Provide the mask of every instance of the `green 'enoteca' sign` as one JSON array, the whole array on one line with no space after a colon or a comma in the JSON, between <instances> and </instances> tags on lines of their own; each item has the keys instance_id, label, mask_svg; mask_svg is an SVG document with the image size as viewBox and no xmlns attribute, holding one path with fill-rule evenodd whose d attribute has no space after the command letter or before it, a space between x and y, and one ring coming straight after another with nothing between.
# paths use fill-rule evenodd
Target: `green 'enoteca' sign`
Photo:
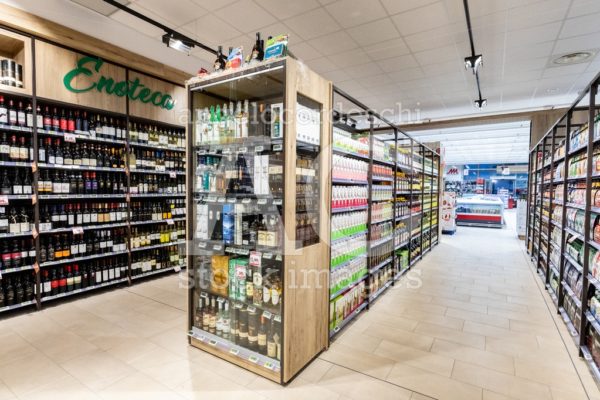
<instances>
[{"instance_id":1,"label":"green 'enoteca' sign","mask_svg":"<svg viewBox=\"0 0 600 400\"><path fill-rule=\"evenodd\" d=\"M157 91L153 91L141 84L138 78L131 81L125 81L115 82L114 79L100 75L97 81L84 88L77 88L72 85L74 78L81 74L92 77L95 73L86 65L91 65L97 74L105 61L98 58L87 56L80 59L77 63L77 67L66 74L63 79L63 83L67 90L76 93L83 93L95 90L120 97L126 96L131 100L138 100L145 104L150 103L161 108L169 110L173 109L175 105L175 101L170 95Z\"/></svg>"}]
</instances>

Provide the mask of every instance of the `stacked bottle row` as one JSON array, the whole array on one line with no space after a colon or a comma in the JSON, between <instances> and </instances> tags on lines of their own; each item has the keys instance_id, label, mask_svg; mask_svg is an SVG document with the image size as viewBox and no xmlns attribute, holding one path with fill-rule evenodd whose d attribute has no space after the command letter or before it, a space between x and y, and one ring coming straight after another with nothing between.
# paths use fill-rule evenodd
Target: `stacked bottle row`
<instances>
[{"instance_id":1,"label":"stacked bottle row","mask_svg":"<svg viewBox=\"0 0 600 400\"><path fill-rule=\"evenodd\" d=\"M371 207L371 217L372 223L377 223L393 219L393 203L373 203Z\"/></svg>"},{"instance_id":2,"label":"stacked bottle row","mask_svg":"<svg viewBox=\"0 0 600 400\"><path fill-rule=\"evenodd\" d=\"M13 274L0 280L0 308L13 306L29 302L35 301L35 294L36 280L35 273L30 271L26 272L22 272L17 274Z\"/></svg>"},{"instance_id":3,"label":"stacked bottle row","mask_svg":"<svg viewBox=\"0 0 600 400\"><path fill-rule=\"evenodd\" d=\"M343 180L367 183L369 166L367 162L346 157L334 154L332 157L332 180Z\"/></svg>"},{"instance_id":4,"label":"stacked bottle row","mask_svg":"<svg viewBox=\"0 0 600 400\"><path fill-rule=\"evenodd\" d=\"M281 360L281 317L272 313L258 309L254 306L242 303L202 291L199 297L199 302L194 315L194 327L219 337L227 341L276 360Z\"/></svg>"},{"instance_id":5,"label":"stacked bottle row","mask_svg":"<svg viewBox=\"0 0 600 400\"><path fill-rule=\"evenodd\" d=\"M25 104L22 100L9 99L6 105L4 96L0 96L0 124L33 128L34 126L41 130L49 132L74 133L85 134L91 138L124 141L129 130L130 143L170 149L185 150L185 135L183 129L171 128L158 128L154 125L131 122L127 128L124 118L109 116L103 116L72 108L67 109L38 104L36 111L36 120L34 124L33 109L30 102Z\"/></svg>"},{"instance_id":6,"label":"stacked bottle row","mask_svg":"<svg viewBox=\"0 0 600 400\"><path fill-rule=\"evenodd\" d=\"M367 227L368 216L366 211L359 211L357 212L352 212L337 214L333 214L331 218L331 240L335 241L348 236L354 235L358 233L363 233L366 231Z\"/></svg>"},{"instance_id":7,"label":"stacked bottle row","mask_svg":"<svg viewBox=\"0 0 600 400\"><path fill-rule=\"evenodd\" d=\"M38 103L36 119L33 110L26 100L0 97L0 160L6 168L0 171L0 196L7 205L0 206L0 251L2 255L0 266L1 281L6 286L14 287L22 275L39 266L40 296L49 300L56 296L123 281L138 270L130 265L143 254L134 250L143 246L162 245L156 254L149 254L155 261L140 270L146 272L163 269L167 266L182 266L184 260L179 258L177 246L167 246L185 239L185 203L181 196L185 191L185 136L184 129L157 127L153 124L141 123L132 118L130 124L121 116ZM127 194L159 194L167 198L158 201L147 195L133 201ZM35 179L38 197L25 197L36 193ZM18 302L10 305L18 306L29 303ZM172 194L178 194L177 199L167 197ZM135 173L127 174L128 167Z\"/></svg>"},{"instance_id":8,"label":"stacked bottle row","mask_svg":"<svg viewBox=\"0 0 600 400\"><path fill-rule=\"evenodd\" d=\"M332 210L349 208L362 207L366 206L368 203L368 186L340 186L334 185L332 188Z\"/></svg>"},{"instance_id":9,"label":"stacked bottle row","mask_svg":"<svg viewBox=\"0 0 600 400\"><path fill-rule=\"evenodd\" d=\"M163 247L146 251L132 253L131 274L133 278L143 274L153 273L153 272L175 268L183 268L185 265L185 258L180 255L181 249L176 245Z\"/></svg>"}]
</instances>

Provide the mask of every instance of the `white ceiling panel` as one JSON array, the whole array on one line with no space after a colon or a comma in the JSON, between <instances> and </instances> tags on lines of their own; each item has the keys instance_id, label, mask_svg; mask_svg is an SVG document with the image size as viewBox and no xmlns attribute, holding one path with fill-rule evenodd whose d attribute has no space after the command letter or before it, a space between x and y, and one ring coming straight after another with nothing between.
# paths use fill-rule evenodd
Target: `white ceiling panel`
<instances>
[{"instance_id":1,"label":"white ceiling panel","mask_svg":"<svg viewBox=\"0 0 600 400\"><path fill-rule=\"evenodd\" d=\"M320 5L318 1L314 0L304 0L300 1L294 0L258 0L257 3L267 11L281 19L289 18L306 12L319 7ZM212 0L213 3L220 3L221 0L216 1Z\"/></svg>"},{"instance_id":2,"label":"white ceiling panel","mask_svg":"<svg viewBox=\"0 0 600 400\"><path fill-rule=\"evenodd\" d=\"M168 2L161 0L136 0L136 4L141 7L156 14L169 21L174 28L185 24L198 18L208 14L208 10L194 3L190 0L179 0L175 2Z\"/></svg>"},{"instance_id":3,"label":"white ceiling panel","mask_svg":"<svg viewBox=\"0 0 600 400\"><path fill-rule=\"evenodd\" d=\"M305 61L309 61L313 59L321 57L322 53L312 46L307 42L301 42L303 43L298 43L294 45L292 53L299 59Z\"/></svg>"},{"instance_id":4,"label":"white ceiling panel","mask_svg":"<svg viewBox=\"0 0 600 400\"><path fill-rule=\"evenodd\" d=\"M600 18L600 13L596 13L566 20L563 26L559 36L561 39L595 33L600 32L600 25L598 22Z\"/></svg>"},{"instance_id":5,"label":"white ceiling panel","mask_svg":"<svg viewBox=\"0 0 600 400\"><path fill-rule=\"evenodd\" d=\"M340 30L340 31L324 35L316 39L309 40L308 43L324 55L331 55L347 51L358 47L358 45L346 31Z\"/></svg>"},{"instance_id":6,"label":"white ceiling panel","mask_svg":"<svg viewBox=\"0 0 600 400\"><path fill-rule=\"evenodd\" d=\"M234 26L239 30L243 32L247 32L273 24L278 20L263 8L259 6L252 0L241 0L216 11L215 14L228 23ZM173 2L165 2L167 5Z\"/></svg>"},{"instance_id":7,"label":"white ceiling panel","mask_svg":"<svg viewBox=\"0 0 600 400\"><path fill-rule=\"evenodd\" d=\"M337 65L346 67L349 66L359 65L363 64L370 63L370 61L363 49L355 49L329 56L330 59Z\"/></svg>"},{"instance_id":8,"label":"white ceiling panel","mask_svg":"<svg viewBox=\"0 0 600 400\"><path fill-rule=\"evenodd\" d=\"M450 23L443 2L438 2L427 6L402 13L394 15L392 19L396 25L399 31L403 35L409 35L441 27Z\"/></svg>"},{"instance_id":9,"label":"white ceiling panel","mask_svg":"<svg viewBox=\"0 0 600 400\"><path fill-rule=\"evenodd\" d=\"M339 31L341 28L335 20L328 14L326 10L322 8L319 8L303 14L301 14L285 20L285 24L306 39L311 39L331 33Z\"/></svg>"},{"instance_id":10,"label":"white ceiling panel","mask_svg":"<svg viewBox=\"0 0 600 400\"><path fill-rule=\"evenodd\" d=\"M405 42L402 38L396 39L388 40L372 44L365 49L370 58L375 61L411 53L407 46Z\"/></svg>"},{"instance_id":11,"label":"white ceiling panel","mask_svg":"<svg viewBox=\"0 0 600 400\"><path fill-rule=\"evenodd\" d=\"M354 40L362 46L369 46L373 44L394 39L399 38L399 34L394 25L388 17L348 29L349 34L354 38Z\"/></svg>"},{"instance_id":12,"label":"white ceiling panel","mask_svg":"<svg viewBox=\"0 0 600 400\"><path fill-rule=\"evenodd\" d=\"M423 7L436 2L438 0L384 0L380 0L390 15L392 15L411 10Z\"/></svg>"},{"instance_id":13,"label":"white ceiling panel","mask_svg":"<svg viewBox=\"0 0 600 400\"><path fill-rule=\"evenodd\" d=\"M381 69L386 72L393 72L418 67L419 65L413 55L408 54L400 56L379 61L375 62L381 67Z\"/></svg>"},{"instance_id":14,"label":"white ceiling panel","mask_svg":"<svg viewBox=\"0 0 600 400\"><path fill-rule=\"evenodd\" d=\"M387 13L379 1L349 0L340 0L326 6L325 8L343 28L348 28L364 24L368 22L386 17Z\"/></svg>"}]
</instances>

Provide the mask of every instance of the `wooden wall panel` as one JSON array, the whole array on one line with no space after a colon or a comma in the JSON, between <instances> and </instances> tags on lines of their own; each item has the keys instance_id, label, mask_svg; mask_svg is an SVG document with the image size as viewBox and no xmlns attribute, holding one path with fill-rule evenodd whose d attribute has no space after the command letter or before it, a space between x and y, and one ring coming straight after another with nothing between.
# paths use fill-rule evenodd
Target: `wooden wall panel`
<instances>
[{"instance_id":1,"label":"wooden wall panel","mask_svg":"<svg viewBox=\"0 0 600 400\"><path fill-rule=\"evenodd\" d=\"M187 122L187 92L185 87L178 86L167 82L150 77L146 75L129 71L129 80L139 79L142 84L154 91L159 91L172 97L175 102L175 106L172 110L168 110L149 103L145 104L138 100L130 101L130 115L139 117L172 124L184 126Z\"/></svg>"},{"instance_id":2,"label":"wooden wall panel","mask_svg":"<svg viewBox=\"0 0 600 400\"><path fill-rule=\"evenodd\" d=\"M30 38L13 32L2 29L0 29L0 56L14 59L18 63L23 65L23 74L22 78L23 82L23 88L1 85L0 86L3 91L12 92L22 94L32 95L32 46L32 42Z\"/></svg>"},{"instance_id":3,"label":"wooden wall panel","mask_svg":"<svg viewBox=\"0 0 600 400\"><path fill-rule=\"evenodd\" d=\"M35 51L36 57L36 74L37 96L41 97L119 113L126 113L126 98L108 94L94 90L82 93L74 93L66 89L63 82L64 75L76 67L77 61L84 56L82 55L45 42L36 41ZM101 66L100 73L96 73L90 77L80 74L73 81L74 86L80 88L87 87L102 75L112 78L117 82L126 80L125 69L106 62Z\"/></svg>"},{"instance_id":4,"label":"wooden wall panel","mask_svg":"<svg viewBox=\"0 0 600 400\"><path fill-rule=\"evenodd\" d=\"M329 111L331 107L331 83L310 70L303 64L288 58L286 73L286 103L285 174L286 187L285 228L286 233L285 256L284 321L283 325L284 333L282 369L284 382L288 382L320 352L328 347L329 301L329 271L330 203L331 169L330 150L331 128L329 118L322 118L320 170L321 185L322 191L320 201L320 243L297 250L295 248L295 204L288 200L296 197L295 177L296 147L296 132L295 123L297 94L299 93L321 104L324 111Z\"/></svg>"}]
</instances>

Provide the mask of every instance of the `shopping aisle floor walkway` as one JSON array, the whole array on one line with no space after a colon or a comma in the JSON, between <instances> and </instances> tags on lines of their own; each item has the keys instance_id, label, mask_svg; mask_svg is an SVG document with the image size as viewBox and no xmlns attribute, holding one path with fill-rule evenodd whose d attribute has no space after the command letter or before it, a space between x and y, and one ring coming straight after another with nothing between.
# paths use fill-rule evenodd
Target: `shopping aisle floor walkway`
<instances>
[{"instance_id":1,"label":"shopping aisle floor walkway","mask_svg":"<svg viewBox=\"0 0 600 400\"><path fill-rule=\"evenodd\" d=\"M0 400L27 399L83 400L88 399L166 400L171 399L227 399L322 400L348 399L365 400L438 399L477 400L538 399L559 400L600 399L600 394L584 363L577 359L574 346L564 326L546 304L550 301L542 290L513 231L460 228L455 237L442 237L442 243L397 287L390 290L367 312L338 337L329 350L324 353L287 387L282 387L188 346L185 335L185 290L178 288L178 277L172 276L59 305L40 312L0 321Z\"/></svg>"}]
</instances>

